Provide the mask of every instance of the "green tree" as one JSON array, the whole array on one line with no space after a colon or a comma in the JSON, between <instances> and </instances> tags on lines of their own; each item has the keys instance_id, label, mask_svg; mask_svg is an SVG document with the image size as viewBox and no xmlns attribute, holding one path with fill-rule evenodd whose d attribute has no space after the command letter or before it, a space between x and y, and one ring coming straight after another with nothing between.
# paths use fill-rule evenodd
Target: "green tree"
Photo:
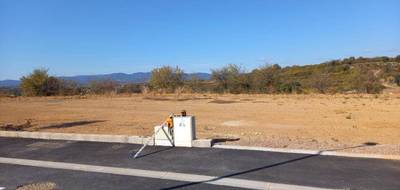
<instances>
[{"instance_id":1,"label":"green tree","mask_svg":"<svg viewBox=\"0 0 400 190\"><path fill-rule=\"evenodd\" d=\"M151 73L151 77L149 81L150 88L153 90L161 90L164 92L174 92L178 87L182 87L184 83L184 76L183 70L182 70L178 67L172 68L174 67L168 66L164 66L162 67L153 69Z\"/></svg>"},{"instance_id":2,"label":"green tree","mask_svg":"<svg viewBox=\"0 0 400 190\"><path fill-rule=\"evenodd\" d=\"M246 81L248 78L242 76L244 73L243 69L241 68L237 65L233 64L229 64L228 66L223 67L219 69L212 70L211 78L216 84L217 85L215 90L218 92L224 92L239 93L241 87L247 83Z\"/></svg>"},{"instance_id":3,"label":"green tree","mask_svg":"<svg viewBox=\"0 0 400 190\"><path fill-rule=\"evenodd\" d=\"M24 96L42 96L47 95L46 92L47 82L49 78L48 71L47 69L35 69L32 73L27 76L23 76L20 80L21 80L20 87Z\"/></svg>"},{"instance_id":4,"label":"green tree","mask_svg":"<svg viewBox=\"0 0 400 190\"><path fill-rule=\"evenodd\" d=\"M48 76L48 69L35 69L32 73L27 76L21 78L20 88L23 96L43 96L66 95L74 95L79 93L78 87L76 83L72 81L70 81L59 79L53 76Z\"/></svg>"}]
</instances>

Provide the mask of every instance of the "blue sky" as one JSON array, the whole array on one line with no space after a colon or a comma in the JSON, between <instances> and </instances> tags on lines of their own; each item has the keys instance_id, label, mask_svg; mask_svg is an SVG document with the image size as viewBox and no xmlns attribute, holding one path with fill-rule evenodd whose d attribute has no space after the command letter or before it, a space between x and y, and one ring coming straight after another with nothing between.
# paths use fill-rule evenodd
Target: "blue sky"
<instances>
[{"instance_id":1,"label":"blue sky","mask_svg":"<svg viewBox=\"0 0 400 190\"><path fill-rule=\"evenodd\" d=\"M100 74L118 72L130 73L150 70L155 67L166 65L179 66L187 72L208 72L213 68L217 68L230 63L238 64L250 70L267 62L279 64L283 66L311 64L351 56L373 56L384 55L391 56L400 54L400 0L378 0L373 1L363 0L241 0L129 0L125 1L117 0L0 0L0 79L17 79L36 68L49 68L51 74L59 76L86 74Z\"/></svg>"}]
</instances>

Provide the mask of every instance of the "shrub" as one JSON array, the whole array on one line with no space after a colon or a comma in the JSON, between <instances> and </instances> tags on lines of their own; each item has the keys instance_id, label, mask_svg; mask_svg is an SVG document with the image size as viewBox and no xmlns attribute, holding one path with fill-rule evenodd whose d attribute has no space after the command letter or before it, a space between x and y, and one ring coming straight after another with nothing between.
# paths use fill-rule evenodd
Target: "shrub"
<instances>
[{"instance_id":1,"label":"shrub","mask_svg":"<svg viewBox=\"0 0 400 190\"><path fill-rule=\"evenodd\" d=\"M201 80L199 80L197 76L192 76L190 79L185 82L185 85L187 89L191 92L194 92L198 93L203 91L201 87Z\"/></svg>"},{"instance_id":2,"label":"shrub","mask_svg":"<svg viewBox=\"0 0 400 190\"><path fill-rule=\"evenodd\" d=\"M126 84L122 85L122 86L118 91L118 93L141 93L142 91L143 85L141 84L133 83L130 83Z\"/></svg>"},{"instance_id":3,"label":"shrub","mask_svg":"<svg viewBox=\"0 0 400 190\"><path fill-rule=\"evenodd\" d=\"M20 88L21 86L22 94L25 96L39 96L48 95L45 91L47 87L47 83L49 78L48 74L48 70L44 69L35 69L32 73L27 76L23 76L21 79Z\"/></svg>"},{"instance_id":4,"label":"shrub","mask_svg":"<svg viewBox=\"0 0 400 190\"><path fill-rule=\"evenodd\" d=\"M251 87L254 92L263 93L271 93L275 92L276 89L273 87L275 82L276 82L277 76L278 73L281 68L279 65L275 64L273 65L266 65L259 68L255 69L251 72Z\"/></svg>"},{"instance_id":5,"label":"shrub","mask_svg":"<svg viewBox=\"0 0 400 190\"><path fill-rule=\"evenodd\" d=\"M373 71L371 71L364 67L360 67L359 70L358 76L355 81L356 87L358 90L358 92L374 94L379 93L384 89L384 86L380 83L378 78L375 75Z\"/></svg>"},{"instance_id":6,"label":"shrub","mask_svg":"<svg viewBox=\"0 0 400 190\"><path fill-rule=\"evenodd\" d=\"M114 93L112 92L117 93L118 83L112 80L107 79L105 80L99 80L91 81L89 85L90 91L93 93L97 94Z\"/></svg>"},{"instance_id":7,"label":"shrub","mask_svg":"<svg viewBox=\"0 0 400 190\"><path fill-rule=\"evenodd\" d=\"M164 67L152 69L151 76L149 83L151 89L154 90L161 90L165 92L174 92L178 87L182 87L184 83L183 75L183 71L178 67L173 68L169 66L162 66Z\"/></svg>"},{"instance_id":8,"label":"shrub","mask_svg":"<svg viewBox=\"0 0 400 190\"><path fill-rule=\"evenodd\" d=\"M314 74L314 75L311 80L312 87L318 91L320 93L326 93L328 89L331 84L331 82L328 74L322 73L317 73L319 74Z\"/></svg>"},{"instance_id":9,"label":"shrub","mask_svg":"<svg viewBox=\"0 0 400 190\"><path fill-rule=\"evenodd\" d=\"M75 81L68 80L64 80L58 79L59 81L60 86L58 90L59 90L58 93L60 95L64 95L68 96L71 95L75 95L85 93L85 92L84 88L79 86Z\"/></svg>"},{"instance_id":10,"label":"shrub","mask_svg":"<svg viewBox=\"0 0 400 190\"><path fill-rule=\"evenodd\" d=\"M45 96L49 96L60 95L60 91L62 84L60 80L52 76L49 76L44 84L43 88L43 92Z\"/></svg>"},{"instance_id":11,"label":"shrub","mask_svg":"<svg viewBox=\"0 0 400 190\"><path fill-rule=\"evenodd\" d=\"M298 82L291 82L289 83L284 83L279 85L278 87L278 91L282 93L300 93L302 91L301 88L301 84Z\"/></svg>"},{"instance_id":12,"label":"shrub","mask_svg":"<svg viewBox=\"0 0 400 190\"><path fill-rule=\"evenodd\" d=\"M233 64L229 64L228 66L223 67L219 69L212 70L211 78L216 84L216 86L214 90L217 92L221 92L240 93L244 91L242 90L246 90L250 89L250 83L249 76L245 76L244 70L240 67L237 65Z\"/></svg>"},{"instance_id":13,"label":"shrub","mask_svg":"<svg viewBox=\"0 0 400 190\"><path fill-rule=\"evenodd\" d=\"M400 74L398 75L396 75L394 81L399 87L400 85Z\"/></svg>"}]
</instances>

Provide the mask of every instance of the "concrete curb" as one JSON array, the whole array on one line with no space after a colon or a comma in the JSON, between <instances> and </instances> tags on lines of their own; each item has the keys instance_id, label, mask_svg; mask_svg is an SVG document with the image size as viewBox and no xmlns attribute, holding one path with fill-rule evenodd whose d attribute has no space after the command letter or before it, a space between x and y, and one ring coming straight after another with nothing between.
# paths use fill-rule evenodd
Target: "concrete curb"
<instances>
[{"instance_id":1,"label":"concrete curb","mask_svg":"<svg viewBox=\"0 0 400 190\"><path fill-rule=\"evenodd\" d=\"M211 139L197 139L192 141L192 145L193 147L208 148L212 147L213 143L212 141L214 140Z\"/></svg>"},{"instance_id":2,"label":"concrete curb","mask_svg":"<svg viewBox=\"0 0 400 190\"><path fill-rule=\"evenodd\" d=\"M110 135L88 134L62 133L42 132L38 132L16 131L0 131L0 137L6 137L29 138L35 139L56 140L63 140L82 141L103 142L120 143L139 144L143 144L147 142L151 137L132 136L122 135ZM201 147L203 148L212 146L212 139L197 139L193 141L193 147ZM150 140L149 145L153 145L155 143Z\"/></svg>"},{"instance_id":3,"label":"concrete curb","mask_svg":"<svg viewBox=\"0 0 400 190\"><path fill-rule=\"evenodd\" d=\"M366 158L381 159L396 160L400 160L400 155L387 155L373 154L351 153L332 151L326 150L316 150L294 149L275 148L267 147L261 147L247 146L225 145L213 145L213 149L214 148L228 149L243 150L266 151L271 152L289 153L318 155L333 156L347 157L362 158Z\"/></svg>"},{"instance_id":4,"label":"concrete curb","mask_svg":"<svg viewBox=\"0 0 400 190\"><path fill-rule=\"evenodd\" d=\"M58 140L63 140L82 141L105 142L125 143L138 144L142 144L148 138L136 136L114 135L108 135L86 134L63 133L41 132L37 132L15 131L0 131L0 137L8 137L31 138L35 139Z\"/></svg>"}]
</instances>

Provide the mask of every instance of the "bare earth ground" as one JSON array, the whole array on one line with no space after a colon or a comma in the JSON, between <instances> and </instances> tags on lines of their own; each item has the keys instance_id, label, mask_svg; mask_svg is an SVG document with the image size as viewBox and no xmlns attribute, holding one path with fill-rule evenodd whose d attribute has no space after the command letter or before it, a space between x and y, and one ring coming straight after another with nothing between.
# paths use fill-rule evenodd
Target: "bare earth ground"
<instances>
[{"instance_id":1,"label":"bare earth ground","mask_svg":"<svg viewBox=\"0 0 400 190\"><path fill-rule=\"evenodd\" d=\"M33 126L25 129L29 131L42 131L74 133L115 134L149 136L153 133L153 126L160 124L171 112L178 113L183 109L196 116L197 138L220 138L228 144L275 147L281 148L320 149L336 149L340 151L400 155L400 95L251 95L244 95L187 94L178 96L172 95L93 96L83 97L0 98L0 125L11 124L15 125L25 123L27 119L31 119ZM371 145L378 144L374 146L366 146L365 143Z\"/></svg>"}]
</instances>

